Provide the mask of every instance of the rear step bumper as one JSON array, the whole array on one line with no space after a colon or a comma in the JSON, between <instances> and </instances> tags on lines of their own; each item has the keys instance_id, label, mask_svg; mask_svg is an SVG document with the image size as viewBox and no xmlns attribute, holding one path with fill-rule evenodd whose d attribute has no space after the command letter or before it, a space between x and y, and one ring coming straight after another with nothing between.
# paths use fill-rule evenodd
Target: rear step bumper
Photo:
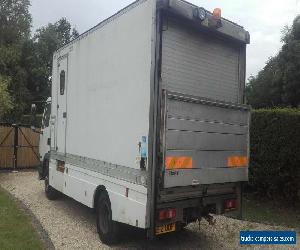
<instances>
[{"instance_id":1,"label":"rear step bumper","mask_svg":"<svg viewBox=\"0 0 300 250\"><path fill-rule=\"evenodd\" d=\"M191 199L183 201L179 201L170 203L162 203L157 206L157 211L165 209L172 209L176 210L176 218L166 221L162 221L156 220L156 226L159 226L172 223L186 224L200 220L203 218L207 218L209 214L220 215L228 212L225 210L224 203L227 200L235 200L237 205L235 209L229 212L236 217L240 217L240 212L241 202L238 194L233 194L228 194L208 197L204 197L201 199Z\"/></svg>"},{"instance_id":2,"label":"rear step bumper","mask_svg":"<svg viewBox=\"0 0 300 250\"><path fill-rule=\"evenodd\" d=\"M164 209L176 209L176 218L166 221L162 221L156 220L156 226L159 226L170 223L187 224L206 217L210 214L214 214L218 215L226 213L230 213L233 217L241 218L241 208L242 186L242 182L237 183L233 183L209 185L189 189L188 187L182 188L173 188L173 194L171 193L167 194L166 190L160 192L160 200L157 204L156 209L157 212ZM226 210L225 207L225 202L230 200L236 201L234 209ZM181 200L175 200L171 201L171 197L176 198L181 197ZM184 189L185 190L181 193L177 191ZM187 196L184 198L184 194ZM163 198L164 202L161 202Z\"/></svg>"}]
</instances>

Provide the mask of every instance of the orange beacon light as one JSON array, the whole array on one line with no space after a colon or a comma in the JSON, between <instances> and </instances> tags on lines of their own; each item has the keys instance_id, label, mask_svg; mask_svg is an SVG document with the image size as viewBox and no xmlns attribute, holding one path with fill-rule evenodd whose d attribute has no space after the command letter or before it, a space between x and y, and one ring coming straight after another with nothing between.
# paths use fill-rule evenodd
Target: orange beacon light
<instances>
[{"instance_id":1,"label":"orange beacon light","mask_svg":"<svg viewBox=\"0 0 300 250\"><path fill-rule=\"evenodd\" d=\"M217 19L221 19L221 9L219 8L215 8L213 11L213 16Z\"/></svg>"}]
</instances>

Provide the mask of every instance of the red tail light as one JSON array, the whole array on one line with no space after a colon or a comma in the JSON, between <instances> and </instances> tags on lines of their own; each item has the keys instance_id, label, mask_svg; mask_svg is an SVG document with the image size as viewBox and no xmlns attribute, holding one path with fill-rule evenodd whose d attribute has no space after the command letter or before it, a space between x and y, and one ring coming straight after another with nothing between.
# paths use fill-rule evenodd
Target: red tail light
<instances>
[{"instance_id":1,"label":"red tail light","mask_svg":"<svg viewBox=\"0 0 300 250\"><path fill-rule=\"evenodd\" d=\"M161 210L158 212L158 216L159 220L171 219L176 218L176 209L163 209L165 210Z\"/></svg>"},{"instance_id":2,"label":"red tail light","mask_svg":"<svg viewBox=\"0 0 300 250\"><path fill-rule=\"evenodd\" d=\"M236 209L237 205L237 203L236 199L232 199L228 200L225 200L224 203L224 208L225 210L229 210Z\"/></svg>"}]
</instances>

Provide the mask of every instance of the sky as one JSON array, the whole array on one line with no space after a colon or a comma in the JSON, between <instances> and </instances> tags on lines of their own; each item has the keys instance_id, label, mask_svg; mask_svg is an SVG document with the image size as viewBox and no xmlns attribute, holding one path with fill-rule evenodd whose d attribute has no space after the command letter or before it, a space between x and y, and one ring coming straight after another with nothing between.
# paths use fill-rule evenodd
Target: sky
<instances>
[{"instance_id":1,"label":"sky","mask_svg":"<svg viewBox=\"0 0 300 250\"><path fill-rule=\"evenodd\" d=\"M297 14L300 14L300 0L187 0L190 2L211 11L217 7L222 9L222 16L241 25L250 32L251 38L251 43L247 49L247 78L252 75L256 75L258 71L262 69L269 58L277 54L282 45L280 41L281 36L281 32L285 25L291 25L293 20ZM75 28L81 33L94 26L104 19L110 16L122 8L134 1L132 0L31 0L31 6L30 11L33 18L33 31L40 27L56 21L62 17L66 17Z\"/></svg>"}]
</instances>

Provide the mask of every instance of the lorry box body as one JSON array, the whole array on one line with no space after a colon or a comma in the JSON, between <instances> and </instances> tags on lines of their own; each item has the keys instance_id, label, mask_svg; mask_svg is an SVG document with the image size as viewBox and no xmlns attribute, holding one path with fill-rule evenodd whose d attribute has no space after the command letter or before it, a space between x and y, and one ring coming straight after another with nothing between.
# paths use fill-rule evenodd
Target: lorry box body
<instances>
[{"instance_id":1,"label":"lorry box body","mask_svg":"<svg viewBox=\"0 0 300 250\"><path fill-rule=\"evenodd\" d=\"M139 0L97 25L57 51L53 57L52 100L50 124L51 146L49 165L49 186L92 208L96 208L99 194L105 190L110 200L112 220L148 230L150 236L175 230L181 225L206 217L211 213L219 214L231 209L225 205L226 201L234 200L238 204L233 207L240 211L241 183L248 180L249 138L249 107L244 104L246 45L249 41L249 34L242 27L223 18L219 19L206 10L204 19L197 13L203 9L181 0ZM164 217L168 212L170 216Z\"/></svg>"}]
</instances>

